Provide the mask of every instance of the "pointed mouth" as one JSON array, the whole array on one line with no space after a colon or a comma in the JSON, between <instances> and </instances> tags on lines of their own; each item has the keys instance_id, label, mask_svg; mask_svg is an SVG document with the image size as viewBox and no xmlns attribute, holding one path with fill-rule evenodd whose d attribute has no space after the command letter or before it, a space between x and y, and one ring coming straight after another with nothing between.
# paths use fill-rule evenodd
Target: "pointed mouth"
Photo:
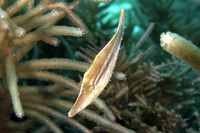
<instances>
[{"instance_id":1,"label":"pointed mouth","mask_svg":"<svg viewBox=\"0 0 200 133\"><path fill-rule=\"evenodd\" d=\"M76 102L70 111L69 110L68 117L72 117L77 114L77 113L83 109L80 105L79 107L79 104L77 104L81 102L77 101Z\"/></svg>"},{"instance_id":2,"label":"pointed mouth","mask_svg":"<svg viewBox=\"0 0 200 133\"><path fill-rule=\"evenodd\" d=\"M74 105L71 109L68 114L68 117L72 117L82 110L89 105L90 102L88 101L90 100L88 96L87 98L87 96L83 94L83 95L80 96L76 101Z\"/></svg>"},{"instance_id":3,"label":"pointed mouth","mask_svg":"<svg viewBox=\"0 0 200 133\"><path fill-rule=\"evenodd\" d=\"M76 114L74 112L73 114L71 110L68 114L68 117L72 117Z\"/></svg>"}]
</instances>

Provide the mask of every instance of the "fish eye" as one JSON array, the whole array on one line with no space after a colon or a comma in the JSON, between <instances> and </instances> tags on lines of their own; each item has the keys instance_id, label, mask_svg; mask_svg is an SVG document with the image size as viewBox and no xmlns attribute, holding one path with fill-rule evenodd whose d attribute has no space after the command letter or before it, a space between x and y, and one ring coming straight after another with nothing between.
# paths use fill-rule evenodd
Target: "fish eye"
<instances>
[{"instance_id":1,"label":"fish eye","mask_svg":"<svg viewBox=\"0 0 200 133\"><path fill-rule=\"evenodd\" d=\"M87 93L91 93L93 91L94 87L91 85L89 86L87 86L86 91Z\"/></svg>"}]
</instances>

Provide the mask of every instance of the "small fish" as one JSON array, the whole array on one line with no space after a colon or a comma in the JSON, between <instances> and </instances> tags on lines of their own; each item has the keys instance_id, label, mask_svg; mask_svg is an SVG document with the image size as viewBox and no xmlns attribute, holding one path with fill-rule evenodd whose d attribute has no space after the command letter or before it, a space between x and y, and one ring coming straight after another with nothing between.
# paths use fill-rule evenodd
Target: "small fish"
<instances>
[{"instance_id":1,"label":"small fish","mask_svg":"<svg viewBox=\"0 0 200 133\"><path fill-rule=\"evenodd\" d=\"M69 117L72 117L86 107L95 100L104 89L110 80L113 70L115 66L121 42L123 37L124 30L125 12L123 8L121 11L121 15L119 23L118 28L115 34L105 47L101 50L95 58L94 60L87 71L84 75L82 82L80 82L80 91L77 99L74 105L68 114Z\"/></svg>"}]
</instances>

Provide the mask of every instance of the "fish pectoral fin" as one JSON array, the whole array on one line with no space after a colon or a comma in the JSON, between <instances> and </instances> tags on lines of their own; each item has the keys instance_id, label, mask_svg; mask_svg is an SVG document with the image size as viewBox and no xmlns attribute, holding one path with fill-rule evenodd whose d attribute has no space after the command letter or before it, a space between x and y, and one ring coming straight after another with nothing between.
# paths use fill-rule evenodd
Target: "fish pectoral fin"
<instances>
[{"instance_id":1,"label":"fish pectoral fin","mask_svg":"<svg viewBox=\"0 0 200 133\"><path fill-rule=\"evenodd\" d=\"M81 87L82 81L83 80L81 80L78 85L79 89Z\"/></svg>"}]
</instances>

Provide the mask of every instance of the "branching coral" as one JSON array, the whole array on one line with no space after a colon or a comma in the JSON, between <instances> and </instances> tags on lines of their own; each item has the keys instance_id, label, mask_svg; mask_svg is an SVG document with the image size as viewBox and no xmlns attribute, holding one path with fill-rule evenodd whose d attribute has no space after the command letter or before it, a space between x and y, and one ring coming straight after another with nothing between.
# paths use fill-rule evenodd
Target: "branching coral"
<instances>
[{"instance_id":1,"label":"branching coral","mask_svg":"<svg viewBox=\"0 0 200 133\"><path fill-rule=\"evenodd\" d=\"M30 74L29 70L25 71L19 71L17 66L22 58L37 42L37 41L42 40L50 44L55 46L59 44L58 39L52 36L59 35L68 35L75 36L79 37L84 35L83 29L64 26L54 26L54 22L55 23L68 13L65 9L70 10L78 3L72 3L69 7L64 3L52 3L47 1L43 1L35 7L32 6L35 4L28 0L24 1L17 0L13 5L8 7L5 11L1 9L0 12L1 33L0 52L0 63L1 69L0 76L2 80L1 91L1 118L1 131L3 130L4 126L8 122L6 122L9 118L11 111L9 92L11 97L12 102L15 114L21 118L25 115L21 104L20 97L22 100L18 91L18 87L17 83L21 72L22 74L26 73ZM24 7L27 7L27 13L12 17L17 13ZM52 7L58 4L62 4L64 8ZM3 9L7 3L2 1L1 6ZM7 106L2 106L4 101ZM75 17L74 20L78 20ZM7 102L4 100L7 99Z\"/></svg>"},{"instance_id":2,"label":"branching coral","mask_svg":"<svg viewBox=\"0 0 200 133\"><path fill-rule=\"evenodd\" d=\"M0 10L0 14L1 18L0 20L1 26L1 43L0 47L1 51L1 74L0 74L3 79L3 86L5 87L7 86L11 95L11 98L16 115L21 118L24 114L22 108L20 104L19 94L17 88L17 81L16 69L17 69L16 65L21 59L33 46L37 41L42 40L48 43L56 46L59 42L57 38L52 36L59 35L84 36L83 30L79 28L74 28L63 26L53 26L54 22L55 23L65 15L68 13L64 11L66 10L61 10L57 8L50 8L58 3L50 4L52 3L45 3L45 1L41 2L38 6L32 9L28 13L21 15L12 18L12 16L16 14L23 6L25 6L32 1L26 1L16 1L12 6L8 7L6 11ZM48 13L44 14L48 9L52 10ZM35 27L39 27L32 32L29 32L35 28ZM65 8L69 8L66 5ZM71 8L74 6L72 4ZM65 3L59 3L64 4Z\"/></svg>"},{"instance_id":3,"label":"branching coral","mask_svg":"<svg viewBox=\"0 0 200 133\"><path fill-rule=\"evenodd\" d=\"M34 126L38 124L38 122L46 124L46 126L39 128L34 132L43 131L63 132L59 125L63 124L58 121L57 125L54 121L61 120L79 130L83 132L91 132L91 131L73 119L67 117L64 112L72 107L72 103L69 102L70 97L78 93L78 84L73 80L58 74L44 70L51 69L60 69L86 71L89 65L87 63L66 59L48 59L25 61L21 61L25 54L30 51L33 47L40 40L57 47L59 41L55 36L60 35L81 37L85 34L88 41L92 43L92 37L81 19L79 19L77 15L72 12L72 9L76 8L79 2L77 1L69 4L62 2L57 2L46 0L42 0L35 8L32 0L19 0L7 8L8 1L1 0L0 21L1 31L0 40L0 76L1 80L0 87L0 132L23 132L31 129L35 130ZM81 115L88 119L101 124L109 128L122 132L134 132L120 125L113 121L115 118L111 111L101 99L97 99L94 103L107 114L107 117L103 117L89 110L85 110L81 112ZM73 27L61 26L56 26L55 24L66 15L76 24L83 29ZM48 81L46 85L29 85L27 81L31 79ZM21 122L15 123L11 117L13 111L17 117L21 118L25 115ZM121 74L115 73L116 77ZM66 88L73 89L70 91L66 89Z\"/></svg>"},{"instance_id":4,"label":"branching coral","mask_svg":"<svg viewBox=\"0 0 200 133\"><path fill-rule=\"evenodd\" d=\"M180 115L192 108L184 108L196 102L192 98L197 93L197 89L200 83L200 78L195 79L185 76L191 71L184 63L174 59L164 64L159 65L155 65L150 58L144 62L145 57L152 55L153 46L146 45L145 52L140 47L152 29L153 25L152 23L148 30L136 45L126 54L125 49L121 48L115 70L123 73L114 72L108 85L103 93L93 102L96 106L92 104L82 111L74 119L66 117L73 104L69 101L74 101L78 94L78 83L65 75L62 70L56 73L54 69L75 70L81 72L85 72L89 67L88 63L67 59L57 59L59 58L27 60L26 55L34 46L41 47L42 41L55 46L59 44L57 37L63 39L61 36L74 36L79 37L85 34L86 38L93 46L88 45L87 49L81 48L86 54L78 53L87 61L91 63L95 55L102 49L93 44L94 41L91 33L80 18L72 10L82 11L78 9L79 1L76 1L69 4L60 1L44 0L38 3L32 3L32 0L17 0L14 4L10 4L11 1L1 0L0 21L0 100L0 132L51 132L72 132L68 127L69 126L82 132L134 132L173 132L184 128L188 119L184 116ZM97 27L97 22L107 14L105 14L95 17L91 17L86 10L82 10L84 23L88 17L93 18L87 20L94 22L90 26L97 30L101 35L105 35L106 40L112 32L117 26L113 23L107 27L109 31L105 31L106 27L109 22L104 23L101 28ZM70 19L72 23L81 28L68 27L63 24L58 26L54 24L66 16ZM130 34L134 26L126 25L124 41L130 46L133 41L126 35L126 31ZM152 9L168 8L174 1L165 1L167 6L158 6L160 1L156 4L150 0L154 5ZM172 22L177 22L183 17L177 18L172 17L173 21L167 21L169 28L163 27L169 30L174 27ZM192 23L187 26L182 28L179 27L181 32L186 30L190 33L199 26L197 25L188 30ZM155 21L158 27L162 30L161 18L159 22ZM141 12L145 14L150 13L155 16L152 20L156 18L156 13L146 12ZM171 15L170 13L164 21L170 20ZM83 1L83 7L88 4L89 8L90 4ZM156 29L154 40L159 34ZM25 114L24 118L17 119L14 114L21 118ZM90 7L95 11L97 6ZM102 10L109 6L101 6ZM158 14L163 17L165 12ZM71 42L78 43L74 38ZM149 5L142 1L146 7ZM47 54L54 56L54 53ZM94 32L94 37L98 34ZM141 10L148 9L143 7ZM168 12L167 9L161 10ZM100 10L96 10L94 14ZM142 28L146 28L143 24Z\"/></svg>"},{"instance_id":5,"label":"branching coral","mask_svg":"<svg viewBox=\"0 0 200 133\"><path fill-rule=\"evenodd\" d=\"M200 61L199 63L200 57L200 50L193 44L177 34L169 32L165 33L167 34L163 33L161 35L161 44L160 44L163 49L164 49L168 52L175 56L184 61L190 66L198 73L200 74Z\"/></svg>"}]
</instances>

